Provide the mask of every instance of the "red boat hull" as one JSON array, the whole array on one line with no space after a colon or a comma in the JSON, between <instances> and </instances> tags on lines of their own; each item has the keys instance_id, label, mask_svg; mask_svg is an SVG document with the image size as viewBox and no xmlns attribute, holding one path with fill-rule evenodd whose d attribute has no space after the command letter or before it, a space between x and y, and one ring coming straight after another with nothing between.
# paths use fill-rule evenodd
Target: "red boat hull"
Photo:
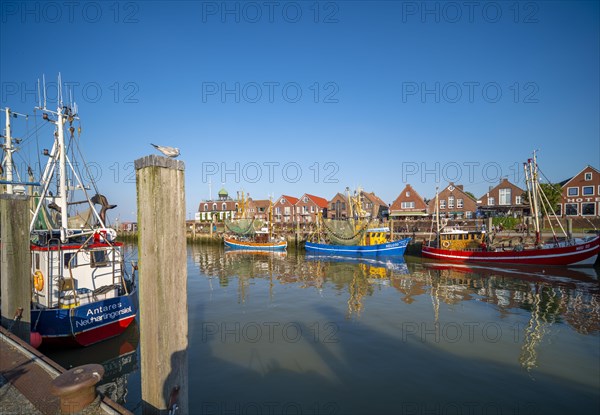
<instances>
[{"instance_id":1,"label":"red boat hull","mask_svg":"<svg viewBox=\"0 0 600 415\"><path fill-rule=\"evenodd\" d=\"M531 265L582 266L593 266L597 259L600 249L600 236L596 236L595 238L578 244L564 247L536 249L529 249L521 251L473 251L453 250L423 246L422 250L422 254L425 258L455 262L479 262L512 264Z\"/></svg>"}]
</instances>

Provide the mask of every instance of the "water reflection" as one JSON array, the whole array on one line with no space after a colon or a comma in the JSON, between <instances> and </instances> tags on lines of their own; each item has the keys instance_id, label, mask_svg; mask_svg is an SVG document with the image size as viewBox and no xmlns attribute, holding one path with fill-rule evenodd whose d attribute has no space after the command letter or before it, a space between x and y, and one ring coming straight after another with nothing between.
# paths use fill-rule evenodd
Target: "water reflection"
<instances>
[{"instance_id":1,"label":"water reflection","mask_svg":"<svg viewBox=\"0 0 600 415\"><path fill-rule=\"evenodd\" d=\"M136 389L139 384L139 362L138 358L139 330L135 319L122 335L85 348L74 348L41 350L48 356L66 369L92 363L101 364L105 369L104 377L98 385L98 391L112 400L124 406L131 400L137 402L140 394L136 394L130 399L129 395L131 391ZM133 388L129 383L133 379Z\"/></svg>"},{"instance_id":2,"label":"water reflection","mask_svg":"<svg viewBox=\"0 0 600 415\"><path fill-rule=\"evenodd\" d=\"M423 261L416 257L376 259L312 255L292 250L286 253L230 252L219 246L189 246L188 251L189 358L190 390L203 392L190 395L190 413L258 413L280 413L292 405L308 413L372 413L455 413L452 403L461 404L462 413L479 413L471 410L472 398L462 397L465 389L478 398L479 409L495 403L503 413L527 413L519 409L531 404L537 413L591 412L600 404L598 374L600 327L600 290L597 269L580 269L465 266ZM135 351L137 343L124 336L78 352L66 351L51 356L67 367L92 362L104 362L109 375L104 387L112 398L139 413L140 387L138 357L121 347L126 338Z\"/></svg>"}]
</instances>

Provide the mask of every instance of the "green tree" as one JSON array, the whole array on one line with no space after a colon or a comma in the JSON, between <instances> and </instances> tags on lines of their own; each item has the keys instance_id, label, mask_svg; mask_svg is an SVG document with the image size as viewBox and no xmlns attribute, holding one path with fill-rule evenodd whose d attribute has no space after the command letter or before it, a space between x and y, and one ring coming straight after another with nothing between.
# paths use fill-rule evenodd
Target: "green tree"
<instances>
[{"instance_id":1,"label":"green tree","mask_svg":"<svg viewBox=\"0 0 600 415\"><path fill-rule=\"evenodd\" d=\"M472 198L472 199L477 200L477 199L473 193L469 191L465 191L466 194Z\"/></svg>"},{"instance_id":2,"label":"green tree","mask_svg":"<svg viewBox=\"0 0 600 415\"><path fill-rule=\"evenodd\" d=\"M556 211L561 200L562 194L562 188L559 184L541 183L540 185L541 191L545 194L546 198L541 195L539 202L542 216L547 216L546 213L547 212L551 214ZM523 196L523 200L525 204L530 204L528 198L528 193L524 192Z\"/></svg>"}]
</instances>

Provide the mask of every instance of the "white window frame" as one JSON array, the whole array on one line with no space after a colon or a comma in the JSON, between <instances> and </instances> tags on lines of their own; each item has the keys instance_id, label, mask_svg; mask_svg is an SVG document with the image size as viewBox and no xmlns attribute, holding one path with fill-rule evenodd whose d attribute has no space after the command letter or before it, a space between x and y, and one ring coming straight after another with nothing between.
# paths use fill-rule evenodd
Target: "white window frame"
<instances>
[{"instance_id":1,"label":"white window frame","mask_svg":"<svg viewBox=\"0 0 600 415\"><path fill-rule=\"evenodd\" d=\"M519 205L522 204L522 196L518 195L519 196L515 196L515 204Z\"/></svg>"},{"instance_id":2,"label":"white window frame","mask_svg":"<svg viewBox=\"0 0 600 415\"><path fill-rule=\"evenodd\" d=\"M582 189L582 196L593 196L594 194L594 186L583 186ZM591 189L591 193L587 194L585 193L586 189Z\"/></svg>"},{"instance_id":3,"label":"white window frame","mask_svg":"<svg viewBox=\"0 0 600 415\"><path fill-rule=\"evenodd\" d=\"M577 203L565 203L565 216L578 216L579 212L579 204ZM575 208L576 212L573 214L568 214L567 211L567 207L568 205L572 205L576 207Z\"/></svg>"},{"instance_id":4,"label":"white window frame","mask_svg":"<svg viewBox=\"0 0 600 415\"><path fill-rule=\"evenodd\" d=\"M448 199L448 209L453 209L454 207L454 203L455 199L454 196L449 196Z\"/></svg>"},{"instance_id":5,"label":"white window frame","mask_svg":"<svg viewBox=\"0 0 600 415\"><path fill-rule=\"evenodd\" d=\"M440 200L440 209L446 209L446 200Z\"/></svg>"},{"instance_id":6,"label":"white window frame","mask_svg":"<svg viewBox=\"0 0 600 415\"><path fill-rule=\"evenodd\" d=\"M579 196L579 187L568 187L567 190L567 196L570 197L575 197ZM574 194L571 194L571 190L574 189Z\"/></svg>"},{"instance_id":7,"label":"white window frame","mask_svg":"<svg viewBox=\"0 0 600 415\"><path fill-rule=\"evenodd\" d=\"M462 209L464 206L464 200L461 198L459 198L456 200L457 204L458 205L456 205L458 209Z\"/></svg>"},{"instance_id":8,"label":"white window frame","mask_svg":"<svg viewBox=\"0 0 600 415\"><path fill-rule=\"evenodd\" d=\"M487 200L487 205L490 206L495 206L495 197L488 197Z\"/></svg>"},{"instance_id":9,"label":"white window frame","mask_svg":"<svg viewBox=\"0 0 600 415\"><path fill-rule=\"evenodd\" d=\"M511 205L512 192L510 188L503 188L499 189L499 199L498 204L501 206Z\"/></svg>"},{"instance_id":10,"label":"white window frame","mask_svg":"<svg viewBox=\"0 0 600 415\"><path fill-rule=\"evenodd\" d=\"M593 176L592 172L586 172L584 175L584 180L587 181L591 181L593 177Z\"/></svg>"},{"instance_id":11,"label":"white window frame","mask_svg":"<svg viewBox=\"0 0 600 415\"><path fill-rule=\"evenodd\" d=\"M595 216L596 214L596 203L594 202L583 202L585 203L581 203L581 215L584 216ZM584 211L584 205L592 205L593 207L593 211L594 212L585 214Z\"/></svg>"}]
</instances>

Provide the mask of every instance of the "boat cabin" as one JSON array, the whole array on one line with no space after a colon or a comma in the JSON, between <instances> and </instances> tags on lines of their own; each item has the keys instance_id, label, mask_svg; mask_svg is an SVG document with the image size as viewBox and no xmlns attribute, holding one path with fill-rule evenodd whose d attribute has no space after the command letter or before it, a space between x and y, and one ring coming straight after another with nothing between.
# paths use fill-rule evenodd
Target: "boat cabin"
<instances>
[{"instance_id":1,"label":"boat cabin","mask_svg":"<svg viewBox=\"0 0 600 415\"><path fill-rule=\"evenodd\" d=\"M440 248L456 250L477 249L481 249L483 244L485 243L485 238L486 234L485 231L468 231L456 229L452 229L440 234Z\"/></svg>"},{"instance_id":2,"label":"boat cabin","mask_svg":"<svg viewBox=\"0 0 600 415\"><path fill-rule=\"evenodd\" d=\"M382 244L389 242L389 228L385 227L383 228L374 228L368 229L365 233L363 237L363 243L360 245L368 246Z\"/></svg>"}]
</instances>

